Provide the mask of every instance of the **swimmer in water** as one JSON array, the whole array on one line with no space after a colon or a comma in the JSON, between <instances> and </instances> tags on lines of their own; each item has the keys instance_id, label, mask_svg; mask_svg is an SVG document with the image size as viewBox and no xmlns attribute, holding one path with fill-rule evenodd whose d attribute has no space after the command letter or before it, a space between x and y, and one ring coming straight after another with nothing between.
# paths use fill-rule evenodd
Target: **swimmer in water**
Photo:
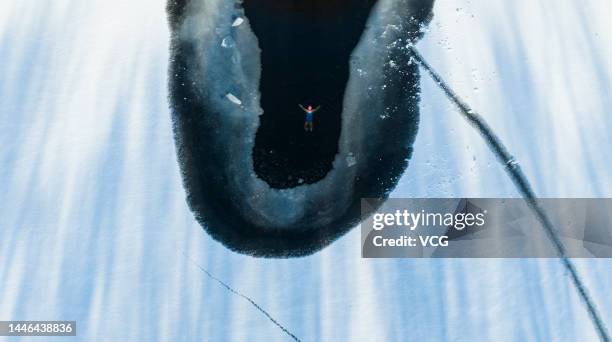
<instances>
[{"instance_id":1,"label":"swimmer in water","mask_svg":"<svg viewBox=\"0 0 612 342\"><path fill-rule=\"evenodd\" d=\"M307 131L312 132L313 130L313 114L321 108L321 106L316 107L318 108L314 108L310 105L309 104L306 108L300 104L299 103L299 107L306 113L304 126L304 130Z\"/></svg>"}]
</instances>

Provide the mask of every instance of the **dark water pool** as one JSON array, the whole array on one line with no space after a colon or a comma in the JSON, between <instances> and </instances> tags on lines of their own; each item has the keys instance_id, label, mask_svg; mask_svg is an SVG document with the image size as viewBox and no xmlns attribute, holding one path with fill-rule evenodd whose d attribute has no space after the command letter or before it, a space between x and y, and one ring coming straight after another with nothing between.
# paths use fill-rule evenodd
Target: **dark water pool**
<instances>
[{"instance_id":1,"label":"dark water pool","mask_svg":"<svg viewBox=\"0 0 612 342\"><path fill-rule=\"evenodd\" d=\"M274 188L287 188L318 182L331 170L333 161L338 149L344 95L349 75L350 56L361 36L375 0L356 1L246 0L243 5L251 26L258 40L261 51L262 71L260 84L261 104L263 111L253 150L254 168L258 176ZM297 104L318 106L322 107L314 116L314 128L312 132L304 131L304 113Z\"/></svg>"}]
</instances>

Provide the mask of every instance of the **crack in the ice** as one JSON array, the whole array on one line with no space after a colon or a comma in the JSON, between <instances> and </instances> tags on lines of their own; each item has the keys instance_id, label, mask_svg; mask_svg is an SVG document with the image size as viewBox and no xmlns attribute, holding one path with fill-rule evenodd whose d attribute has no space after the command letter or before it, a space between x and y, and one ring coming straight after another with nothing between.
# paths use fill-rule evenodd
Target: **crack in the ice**
<instances>
[{"instance_id":1,"label":"crack in the ice","mask_svg":"<svg viewBox=\"0 0 612 342\"><path fill-rule=\"evenodd\" d=\"M246 300L254 307L264 315L274 324L295 341L297 342L301 342L299 338L282 325L265 310L251 298L247 296L236 290L220 279L215 276L206 269L196 262L183 252L184 256L188 259L197 267L208 277L219 284L231 293Z\"/></svg>"},{"instance_id":2,"label":"crack in the ice","mask_svg":"<svg viewBox=\"0 0 612 342\"><path fill-rule=\"evenodd\" d=\"M566 248L555 231L554 226L540 205L530 184L520 167L518 163L508 151L499 138L481 116L475 112L463 101L459 97L425 60L413 45L409 47L415 61L431 76L434 81L445 94L458 108L466 120L477 129L499 161L504 165L507 173L540 222L557 251L563 265L569 273L573 283L581 298L602 341L610 341L606 326L588 292L587 288L578 273L572 261L567 257Z\"/></svg>"}]
</instances>

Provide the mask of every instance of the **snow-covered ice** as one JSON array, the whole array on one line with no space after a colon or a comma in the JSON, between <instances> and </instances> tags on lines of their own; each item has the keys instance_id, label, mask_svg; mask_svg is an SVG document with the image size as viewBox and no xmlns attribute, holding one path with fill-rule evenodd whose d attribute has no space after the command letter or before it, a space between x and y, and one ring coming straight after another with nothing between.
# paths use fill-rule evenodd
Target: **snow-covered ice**
<instances>
[{"instance_id":1,"label":"snow-covered ice","mask_svg":"<svg viewBox=\"0 0 612 342\"><path fill-rule=\"evenodd\" d=\"M596 340L596 334L561 265L555 260L361 260L357 228L319 253L309 257L285 260L262 260L234 253L210 238L197 223L186 205L174 147L167 100L168 38L164 1L143 0L39 1L0 1L0 234L0 319L76 319L79 339L112 341L243 340L287 341L286 335L249 305L203 275L196 262L250 297L304 341L375 340L465 340L554 341ZM541 197L612 197L612 129L611 104L612 52L611 1L515 0L461 1L438 1L430 30L417 46L427 59L503 138ZM392 197L510 197L518 194L476 132L467 125L432 82L423 76L421 124L411 164ZM575 261L608 325L612 320L610 260L579 260Z\"/></svg>"}]
</instances>

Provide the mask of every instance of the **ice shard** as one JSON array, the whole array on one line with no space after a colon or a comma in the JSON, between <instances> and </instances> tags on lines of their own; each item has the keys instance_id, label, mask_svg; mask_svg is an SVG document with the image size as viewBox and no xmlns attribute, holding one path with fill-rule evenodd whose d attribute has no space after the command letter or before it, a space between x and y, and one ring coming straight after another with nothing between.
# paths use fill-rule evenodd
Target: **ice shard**
<instances>
[{"instance_id":1,"label":"ice shard","mask_svg":"<svg viewBox=\"0 0 612 342\"><path fill-rule=\"evenodd\" d=\"M190 0L170 1L167 6L171 31L171 55L169 85L175 141L188 203L196 218L209 234L232 250L257 256L286 257L310 254L327 245L360 222L360 198L385 198L407 167L418 126L419 76L416 64L411 63L408 46L421 36L423 26L430 18L434 0ZM322 106L315 116L313 132L303 130L304 115L299 104Z\"/></svg>"}]
</instances>

